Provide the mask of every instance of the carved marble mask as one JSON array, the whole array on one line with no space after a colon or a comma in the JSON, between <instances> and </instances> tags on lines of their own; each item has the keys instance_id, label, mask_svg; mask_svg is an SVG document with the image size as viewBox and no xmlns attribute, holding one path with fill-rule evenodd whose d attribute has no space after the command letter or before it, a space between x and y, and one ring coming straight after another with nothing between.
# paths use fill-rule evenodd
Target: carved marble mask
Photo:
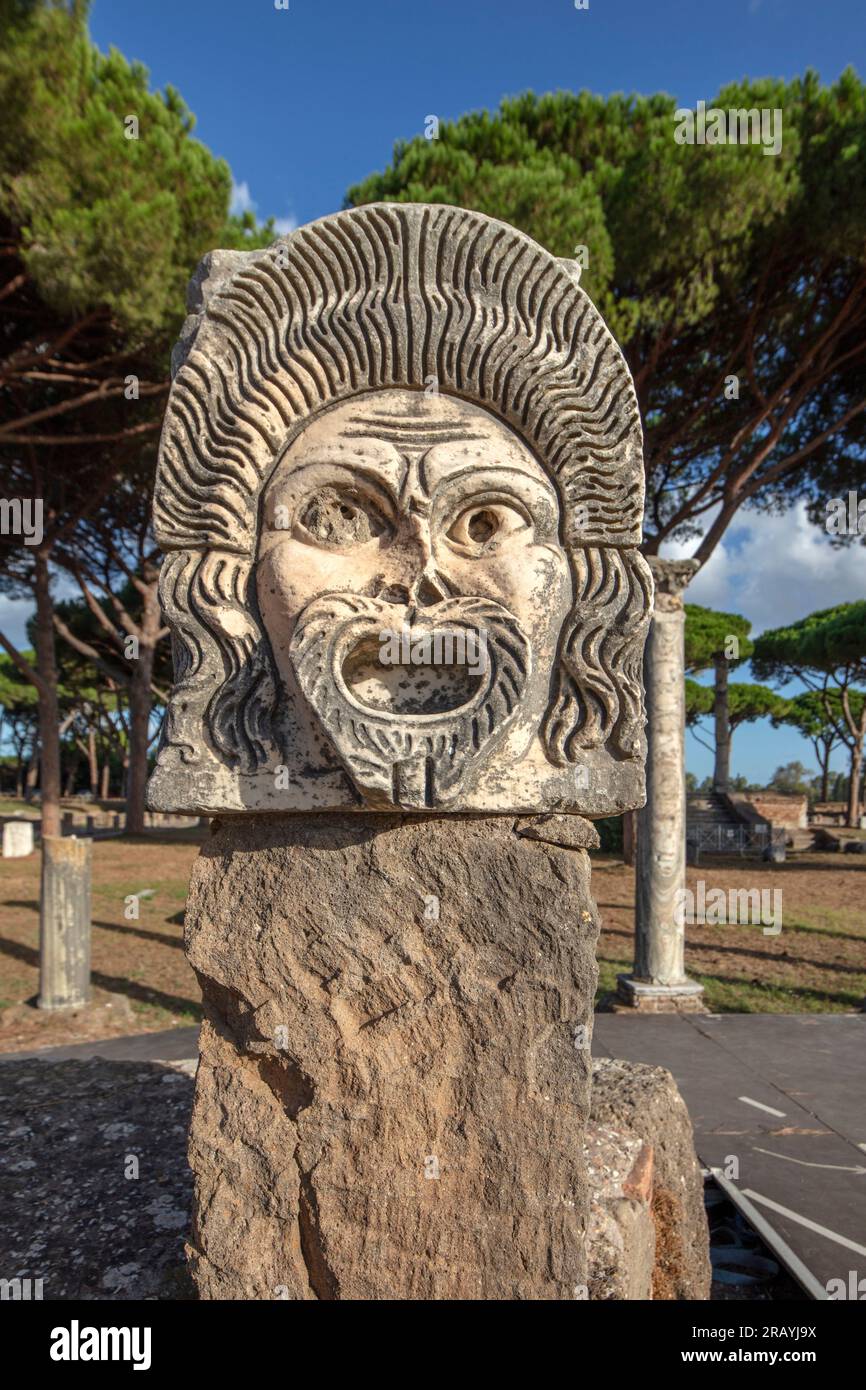
<instances>
[{"instance_id":1,"label":"carved marble mask","mask_svg":"<svg viewBox=\"0 0 866 1390\"><path fill-rule=\"evenodd\" d=\"M172 632L175 679L148 794L152 808L200 813L413 810L466 814L558 812L611 816L643 802L645 745L641 664L652 599L652 576L640 550L644 487L640 414L625 359L579 282L580 266L553 256L514 228L474 211L440 205L382 203L349 209L297 229L265 249L210 252L194 275L161 437L154 501L154 532L163 550L159 598Z\"/></svg>"},{"instance_id":2,"label":"carved marble mask","mask_svg":"<svg viewBox=\"0 0 866 1390\"><path fill-rule=\"evenodd\" d=\"M507 737L511 756L520 758L537 732L547 703L559 634L573 598L570 566L560 539L560 506L554 487L526 445L503 423L477 405L447 395L392 389L357 396L317 415L295 438L278 462L263 494L256 582L259 611L289 698L306 700L355 787L370 804L430 807L447 804Z\"/></svg>"}]
</instances>

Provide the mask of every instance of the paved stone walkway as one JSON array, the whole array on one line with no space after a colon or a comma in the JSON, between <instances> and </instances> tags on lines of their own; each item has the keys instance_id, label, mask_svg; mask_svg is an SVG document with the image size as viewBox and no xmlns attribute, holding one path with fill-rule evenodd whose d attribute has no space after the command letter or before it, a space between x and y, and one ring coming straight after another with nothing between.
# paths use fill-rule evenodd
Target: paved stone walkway
<instances>
[{"instance_id":1,"label":"paved stone walkway","mask_svg":"<svg viewBox=\"0 0 866 1390\"><path fill-rule=\"evenodd\" d=\"M182 1255L191 1202L191 1178L184 1155L197 1049L197 1027L0 1057L0 1144L9 1157L0 1180L0 1201L4 1210L0 1243L0 1277L43 1278L45 1298L123 1299L191 1297ZM866 1276L866 1015L693 1015L645 1017L601 1014L595 1017L593 1053L662 1065L672 1072L689 1107L701 1161L731 1177L738 1199L767 1223L776 1253L815 1297L823 1296L829 1279L842 1279L851 1287Z\"/></svg>"},{"instance_id":2,"label":"paved stone walkway","mask_svg":"<svg viewBox=\"0 0 866 1390\"><path fill-rule=\"evenodd\" d=\"M186 1161L186 1136L192 1097L194 1064L100 1057L76 1060L9 1056L0 1064L0 1150L5 1154L0 1176L0 1277L41 1280L44 1300L106 1300L191 1298L183 1247L190 1220L192 1180ZM95 1049L64 1048L56 1052L91 1052ZM141 1039L126 1039L142 1051Z\"/></svg>"},{"instance_id":3,"label":"paved stone walkway","mask_svg":"<svg viewBox=\"0 0 866 1390\"><path fill-rule=\"evenodd\" d=\"M826 1296L828 1280L842 1279L849 1288L866 1273L866 1015L693 1015L634 1017L624 1014L598 1014L595 1020L593 1053L662 1065L672 1072L689 1109L702 1163L729 1176L746 1216L766 1221L775 1240L774 1251L816 1298ZM791 1256L804 1267L792 1269Z\"/></svg>"}]
</instances>

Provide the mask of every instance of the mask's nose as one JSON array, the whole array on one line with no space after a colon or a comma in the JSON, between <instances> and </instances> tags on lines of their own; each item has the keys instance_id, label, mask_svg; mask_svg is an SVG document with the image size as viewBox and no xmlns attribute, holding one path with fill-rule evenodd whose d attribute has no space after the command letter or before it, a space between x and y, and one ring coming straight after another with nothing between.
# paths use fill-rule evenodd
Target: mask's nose
<instances>
[{"instance_id":1,"label":"mask's nose","mask_svg":"<svg viewBox=\"0 0 866 1390\"><path fill-rule=\"evenodd\" d=\"M420 607L432 606L444 600L448 595L448 591L431 561L424 571L416 580L410 588L410 602L414 605Z\"/></svg>"},{"instance_id":2,"label":"mask's nose","mask_svg":"<svg viewBox=\"0 0 866 1390\"><path fill-rule=\"evenodd\" d=\"M442 601L449 596L449 587L438 571L433 554L429 523L425 517L410 515L406 520L404 532L393 549L395 565L399 572L399 580L392 582L389 577L377 596L382 601L408 607L429 607Z\"/></svg>"}]
</instances>

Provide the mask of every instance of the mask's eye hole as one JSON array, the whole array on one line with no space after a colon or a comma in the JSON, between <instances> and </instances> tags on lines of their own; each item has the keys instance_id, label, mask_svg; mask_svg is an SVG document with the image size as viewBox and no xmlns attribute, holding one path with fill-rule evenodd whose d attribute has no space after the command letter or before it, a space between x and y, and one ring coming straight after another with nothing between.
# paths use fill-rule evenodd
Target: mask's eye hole
<instances>
[{"instance_id":1,"label":"mask's eye hole","mask_svg":"<svg viewBox=\"0 0 866 1390\"><path fill-rule=\"evenodd\" d=\"M477 505L464 509L457 517L447 532L448 539L457 546L478 554L493 542L497 543L517 531L526 527L529 519L517 508L501 502L484 505Z\"/></svg>"},{"instance_id":2,"label":"mask's eye hole","mask_svg":"<svg viewBox=\"0 0 866 1390\"><path fill-rule=\"evenodd\" d=\"M482 509L471 514L466 524L466 529L471 540L477 543L484 543L488 541L495 535L499 528L499 522L494 513L486 509Z\"/></svg>"},{"instance_id":3,"label":"mask's eye hole","mask_svg":"<svg viewBox=\"0 0 866 1390\"><path fill-rule=\"evenodd\" d=\"M362 545L390 533L391 527L387 517L370 497L346 489L324 486L305 501L298 514L298 523L303 538L325 546L345 547Z\"/></svg>"}]
</instances>

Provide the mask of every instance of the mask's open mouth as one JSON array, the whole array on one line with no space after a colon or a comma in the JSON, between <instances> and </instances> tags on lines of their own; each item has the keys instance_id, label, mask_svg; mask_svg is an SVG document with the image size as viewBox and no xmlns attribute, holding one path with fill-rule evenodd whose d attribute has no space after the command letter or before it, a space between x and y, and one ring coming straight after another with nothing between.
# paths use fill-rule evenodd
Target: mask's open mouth
<instances>
[{"instance_id":1,"label":"mask's open mouth","mask_svg":"<svg viewBox=\"0 0 866 1390\"><path fill-rule=\"evenodd\" d=\"M402 661L391 661L377 637L366 637L353 647L342 663L341 674L347 690L358 704L373 710L405 716L434 715L461 709L472 701L485 682L485 667L477 658L471 665L465 660L443 660L443 646L447 657L447 634L427 633L420 642L403 642Z\"/></svg>"},{"instance_id":2,"label":"mask's open mouth","mask_svg":"<svg viewBox=\"0 0 866 1390\"><path fill-rule=\"evenodd\" d=\"M373 599L340 592L314 599L299 617L289 648L297 683L361 795L374 807L434 807L448 804L488 750L505 737L521 710L531 671L531 647L516 618L492 599L454 598L418 612Z\"/></svg>"}]
</instances>

